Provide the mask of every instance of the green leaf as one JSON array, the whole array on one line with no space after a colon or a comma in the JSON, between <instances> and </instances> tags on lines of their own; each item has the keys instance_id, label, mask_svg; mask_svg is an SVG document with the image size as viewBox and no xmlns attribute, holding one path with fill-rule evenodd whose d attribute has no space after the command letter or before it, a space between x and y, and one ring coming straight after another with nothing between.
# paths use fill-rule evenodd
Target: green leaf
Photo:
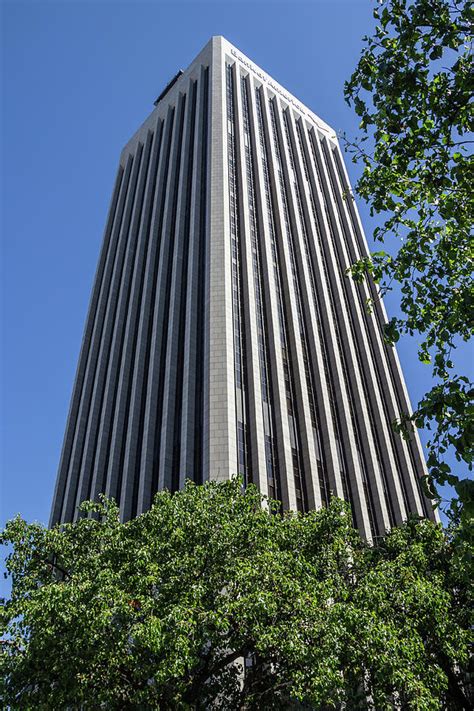
<instances>
[{"instance_id":1,"label":"green leaf","mask_svg":"<svg viewBox=\"0 0 474 711\"><path fill-rule=\"evenodd\" d=\"M474 431L472 399L456 365L460 360L453 354L458 343L468 341L474 335L472 275L473 185L471 132L474 121L472 94L473 59L472 4L464 0L450 4L443 0L383 0L378 11L379 21L372 35L363 40L362 53L346 89L351 98L363 97L364 106L359 137L347 141L356 162L364 170L356 185L357 193L368 202L371 216L377 215L376 239L382 236L391 258L362 255L350 271L355 280L374 278L382 295L393 288L401 293L400 312L384 329L385 342L393 346L404 333L416 337L420 344L419 359L433 369L433 388L422 397L413 414L413 421L430 431L428 451L436 454L438 465L431 473L433 481L439 485L446 481L446 473L441 465L454 458L460 465L455 475L460 481L466 475L461 463L471 465L474 460ZM471 504L465 487L459 487L448 512L466 525ZM373 144L373 154L366 149Z\"/></svg>"},{"instance_id":2,"label":"green leaf","mask_svg":"<svg viewBox=\"0 0 474 711\"><path fill-rule=\"evenodd\" d=\"M119 523L116 504L106 499L84 507L97 515L53 530L17 518L8 523L1 539L8 547L6 569L12 580L12 594L0 611L4 632L0 694L3 708L52 709L82 708L176 709L219 708L237 708L338 708L343 699L348 708L366 708L365 688L369 688L374 709L391 709L395 690L407 709L455 708L460 699L450 680L454 670L461 689L469 688L470 653L469 542L458 525L445 532L438 524L412 517L368 545L353 527L349 505L334 497L326 508L300 515L276 512L252 485L243 491L240 479L220 483L186 484L184 491L158 493L150 510L130 522ZM247 660L244 678L241 659Z\"/></svg>"}]
</instances>

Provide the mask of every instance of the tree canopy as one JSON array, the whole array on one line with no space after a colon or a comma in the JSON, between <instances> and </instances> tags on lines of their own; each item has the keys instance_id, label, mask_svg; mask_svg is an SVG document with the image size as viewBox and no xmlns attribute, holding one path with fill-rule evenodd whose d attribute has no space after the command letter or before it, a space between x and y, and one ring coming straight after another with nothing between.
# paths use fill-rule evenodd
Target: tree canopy
<instances>
[{"instance_id":1,"label":"tree canopy","mask_svg":"<svg viewBox=\"0 0 474 711\"><path fill-rule=\"evenodd\" d=\"M235 480L219 484L191 485L174 494L159 492L150 511L126 523L119 523L119 511L113 501L83 505L84 516L75 523L49 529L17 518L8 523L1 540L11 548L6 567L12 579L12 594L0 612L3 630L0 697L3 708L76 709L331 708L368 709L391 709L394 699L405 709L466 709L470 706L468 681L470 612L466 558L438 524L413 519L370 546L362 542L345 503L334 498L329 508L305 514L282 514L251 485L243 492L240 482Z\"/></svg>"},{"instance_id":2,"label":"tree canopy","mask_svg":"<svg viewBox=\"0 0 474 711\"><path fill-rule=\"evenodd\" d=\"M389 246L359 261L352 268L353 277L360 280L370 273L379 285L382 295L397 282L401 289L401 314L391 319L386 329L386 339L393 345L404 332L419 337L419 359L432 367L434 384L419 403L411 418L405 412L397 427L407 436L410 422L431 430L428 463L431 485L448 483L455 488L458 498L455 513L463 515L465 525L474 517L474 483L471 477L452 471L445 455L453 447L457 460L472 468L474 432L473 384L455 367L455 347L472 336L474 326L473 269L473 245L472 238L474 165L470 148L473 142L473 61L472 47L473 5L469 0L379 0L374 13L377 22L373 35L366 38L358 65L345 87L345 96L360 117L361 137L346 144L356 162L361 162L364 169L355 189L370 205L372 214L380 214L383 222L375 229L374 239Z\"/></svg>"}]
</instances>

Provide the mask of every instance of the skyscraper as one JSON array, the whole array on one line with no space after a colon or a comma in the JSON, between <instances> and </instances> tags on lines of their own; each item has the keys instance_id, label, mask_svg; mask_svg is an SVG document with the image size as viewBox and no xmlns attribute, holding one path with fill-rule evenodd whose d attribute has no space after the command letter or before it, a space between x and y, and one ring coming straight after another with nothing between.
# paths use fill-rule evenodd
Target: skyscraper
<instances>
[{"instance_id":1,"label":"skyscraper","mask_svg":"<svg viewBox=\"0 0 474 711\"><path fill-rule=\"evenodd\" d=\"M213 37L186 71L178 73L154 103L156 107L122 152L89 309L67 425L52 512L51 522L74 520L79 503L103 492L118 499L124 520L147 510L157 489L179 489L187 477L199 483L209 478L222 480L238 473L289 508L302 511L327 504L331 491L351 502L355 523L368 539L415 512L434 518L431 505L421 491L419 476L425 473L424 462L417 434L408 443L393 433L391 423L409 404L396 353L383 342L384 307L377 298L371 314L364 305L369 295L375 296L374 285L356 284L346 276L346 268L368 250L334 131L222 37Z\"/></svg>"}]
</instances>

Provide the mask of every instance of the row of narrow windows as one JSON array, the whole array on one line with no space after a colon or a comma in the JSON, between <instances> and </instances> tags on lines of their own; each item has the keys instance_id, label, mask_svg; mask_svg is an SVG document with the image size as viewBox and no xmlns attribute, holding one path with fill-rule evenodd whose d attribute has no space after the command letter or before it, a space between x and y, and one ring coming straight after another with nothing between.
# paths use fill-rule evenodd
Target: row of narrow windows
<instances>
[{"instance_id":1,"label":"row of narrow windows","mask_svg":"<svg viewBox=\"0 0 474 711\"><path fill-rule=\"evenodd\" d=\"M353 256L345 220L349 219L351 232L358 238L351 210L344 214L337 196L348 190L336 156L329 157L333 149L312 128L306 138L302 120L296 118L293 127L289 109L280 110L275 98L265 99L261 88L256 88L252 97L255 110L255 137L252 128L254 120L250 114L250 83L247 77L238 75L235 65L227 64L227 96L229 190L232 261L234 345L236 396L243 404L237 407L237 445L239 470L251 480L250 465L253 448L259 445L245 418L248 410L242 373L247 368L244 341L248 326L242 319L243 299L241 280L243 234L239 230L239 200L244 200L248 212L257 339L260 391L263 413L267 482L270 495L278 494L278 453L283 454L284 444L275 437L275 375L272 371L266 317L271 308L262 277L264 241L269 240L276 313L275 334L279 339L281 365L283 373L291 456L284 467L293 480L297 510L308 510L308 486L312 484L307 447L302 440L301 417L312 426L312 446L321 503L326 506L336 481L329 477L325 451L322 445L321 422L325 416L316 391L316 378L325 384L329 412L336 449L335 463L344 496L352 505L355 524L361 524L359 516L366 514L371 535L376 536L382 532L384 519L392 526L396 521L389 481L390 476L397 477L406 512L410 510L408 493L392 431L371 332L378 325L369 322L360 288L348 285L344 270ZM379 406L372 398L356 332L362 328L369 346ZM319 268L324 277L332 336L323 322L317 284ZM237 76L240 78L242 115L243 145L238 143L235 98ZM397 469L388 473L382 456L385 435L389 437ZM239 188L236 160L238 147L243 154L247 188L245 196ZM261 167L263 202L255 200L255 169L257 154ZM318 339L322 373L317 372L318 365L311 347L313 337ZM362 487L356 499L351 473L358 470ZM362 322L355 322L351 291L355 291ZM347 404L345 413L336 393L345 393ZM297 397L296 376L299 388L304 387L304 404ZM381 416L386 432L384 436L376 424ZM282 260L290 266L288 275L281 270ZM350 374L353 368L358 375L358 385ZM338 295L334 292L333 279L339 282ZM322 225L319 203L323 210L326 222ZM322 169L327 173L327 185L321 174Z\"/></svg>"},{"instance_id":2,"label":"row of narrow windows","mask_svg":"<svg viewBox=\"0 0 474 711\"><path fill-rule=\"evenodd\" d=\"M164 486L173 490L182 485L182 475L203 482L203 448L205 313L206 226L209 71L203 67L200 79L191 81L188 90L147 133L119 169L86 328L63 449L52 521L74 519L81 500L96 499L101 491L118 500L125 520L150 507L155 492ZM199 180L199 205L194 208L194 224L190 223L193 180ZM194 348L186 353L192 375L184 382L185 351L190 338ZM195 424L182 441L184 415ZM191 275L197 287L190 302L187 290ZM181 285L171 300L171 280L178 280ZM183 402L189 410L183 415Z\"/></svg>"}]
</instances>

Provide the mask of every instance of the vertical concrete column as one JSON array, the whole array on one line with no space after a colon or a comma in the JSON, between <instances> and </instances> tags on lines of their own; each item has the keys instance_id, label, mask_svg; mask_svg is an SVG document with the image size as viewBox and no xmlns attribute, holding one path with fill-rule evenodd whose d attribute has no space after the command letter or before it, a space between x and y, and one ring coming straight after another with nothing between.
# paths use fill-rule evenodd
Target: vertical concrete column
<instances>
[{"instance_id":1,"label":"vertical concrete column","mask_svg":"<svg viewBox=\"0 0 474 711\"><path fill-rule=\"evenodd\" d=\"M167 173L159 247L158 266L156 274L157 286L153 308L152 323L146 394L140 467L141 473L138 495L138 514L148 509L158 488L158 471L162 407L160 392L165 374L165 360L169 298L170 263L174 240L174 229L176 210L177 188L179 178L180 158L185 102L185 97L180 95L176 106L170 145L169 165Z\"/></svg>"},{"instance_id":2,"label":"vertical concrete column","mask_svg":"<svg viewBox=\"0 0 474 711\"><path fill-rule=\"evenodd\" d=\"M246 367L246 391L248 405L246 415L250 446L249 459L249 466L252 482L257 484L263 493L267 494L267 480L265 462L265 436L263 418L261 384L261 372L259 360L259 347L257 331L256 296L256 281L259 277L254 272L250 219L249 188L246 166L245 143L247 139L244 133L241 79L242 75L234 63L234 91L236 150L236 165L238 192L241 256L241 297L243 316L245 357Z\"/></svg>"},{"instance_id":3,"label":"vertical concrete column","mask_svg":"<svg viewBox=\"0 0 474 711\"><path fill-rule=\"evenodd\" d=\"M140 313L144 298L144 289L146 270L146 259L149 247L151 218L152 210L155 197L157 166L160 142L160 124L156 124L153 131L148 131L145 140L145 151L149 156L146 182L140 205L132 219L132 231L137 232L137 245L129 298L120 368L118 379L116 401L108 465L108 478L111 482L116 476L115 495L120 502L121 515L123 519L128 519L132 515L133 497L133 482L137 472L130 469L126 460L126 446L128 429L134 419L135 410L141 411L140 398L132 399L133 382L140 345L138 339Z\"/></svg>"},{"instance_id":4,"label":"vertical concrete column","mask_svg":"<svg viewBox=\"0 0 474 711\"><path fill-rule=\"evenodd\" d=\"M177 414L181 411L182 377L182 367L183 357L180 331L184 328L184 305L186 298L187 282L185 276L189 239L191 183L193 178L193 150L195 123L196 86L194 82L188 87L182 142L181 163L178 189L176 215L174 230L175 236L171 267L170 297L168 319L169 323L166 350L163 397L161 406L163 411L161 427L161 440L159 464L158 489L167 488L171 490L177 487L177 482L173 480L174 443L180 434L176 432Z\"/></svg>"},{"instance_id":5,"label":"vertical concrete column","mask_svg":"<svg viewBox=\"0 0 474 711\"><path fill-rule=\"evenodd\" d=\"M129 158L131 171L118 226L117 243L106 297L102 304L100 325L91 352L87 386L84 390L73 447L70 470L68 474L67 495L61 516L62 520L72 521L75 515L76 496L87 428L94 426L94 435L97 436L97 421L100 416L112 338L114 323L128 234L128 230L132 206L134 199L142 151L140 146L137 155Z\"/></svg>"},{"instance_id":6,"label":"vertical concrete column","mask_svg":"<svg viewBox=\"0 0 474 711\"><path fill-rule=\"evenodd\" d=\"M306 383L300 330L298 316L297 294L295 290L290 251L290 243L291 235L287 233L285 222L283 199L278 173L278 163L274 141L270 111L270 98L265 89L264 112L264 122L269 140L267 144L270 179L274 209L274 215L277 238L277 247L280 269L288 344L289 348L288 357L293 371L294 403L296 424L298 431L302 468L301 475L307 482L311 482L310 472L317 468ZM308 486L308 504L314 507L316 494L312 486ZM278 132L279 114L277 111L276 116L277 130ZM289 487L293 484L290 479Z\"/></svg>"},{"instance_id":7,"label":"vertical concrete column","mask_svg":"<svg viewBox=\"0 0 474 711\"><path fill-rule=\"evenodd\" d=\"M208 365L206 372L208 387L205 414L208 429L204 449L204 475L218 481L227 479L237 473L237 452L236 431L232 300L232 282L228 184L225 53L221 37L214 37L212 42L210 126L209 194L210 206L208 217L209 245L207 267L208 274L205 309L208 316L205 360Z\"/></svg>"},{"instance_id":8,"label":"vertical concrete column","mask_svg":"<svg viewBox=\"0 0 474 711\"><path fill-rule=\"evenodd\" d=\"M121 285L123 291L123 274L128 244L130 221L137 188L139 171L143 146L139 143L135 148L135 157L121 224L118 245L106 310L103 319L103 326L92 395L90 397L91 406L87 437L87 455L91 474L90 491L91 498L96 499L99 493L106 493L106 465L108 454L108 439L111 425L110 418L113 411L113 395L115 383L111 382L110 368L117 346L117 329L116 318L118 310Z\"/></svg>"},{"instance_id":9,"label":"vertical concrete column","mask_svg":"<svg viewBox=\"0 0 474 711\"><path fill-rule=\"evenodd\" d=\"M387 427L384 405L379 388L376 364L368 337L365 319L365 305L361 303L356 286L346 273L351 263L347 253L347 227L341 220L337 191L332 189L334 225L337 225L339 237L335 244L336 262L348 313L352 339L355 346L355 360L360 373L373 437L377 452L382 487L387 504L392 510L392 520L400 523L406 516L402 493L397 476L397 464L391 444L390 432ZM328 170L329 180L334 181L334 174ZM335 183L331 182L330 186L334 187ZM323 147L323 158L325 150Z\"/></svg>"},{"instance_id":10,"label":"vertical concrete column","mask_svg":"<svg viewBox=\"0 0 474 711\"><path fill-rule=\"evenodd\" d=\"M289 118L288 132L294 159L295 171L294 175L287 141L283 113L279 115L281 145L291 227L294 236L296 267L299 277L302 310L305 323L308 359L311 359L310 367L316 412L323 410L324 416L322 438L328 447L325 452L325 457L329 480L335 493L343 497L343 493L332 414L330 408L330 396L325 376L323 348L320 331L318 327L319 319L318 304L315 300L316 293L316 280L310 253L310 234L304 221L304 212L301 216L294 182L298 180L299 155L295 150L291 110L285 109ZM306 195L297 183L300 197L301 208L303 211L303 199ZM320 486L316 475L318 471L314 470L314 486Z\"/></svg>"},{"instance_id":11,"label":"vertical concrete column","mask_svg":"<svg viewBox=\"0 0 474 711\"><path fill-rule=\"evenodd\" d=\"M304 270L303 257L306 251L306 270L314 288L306 296L304 307L308 315L308 322L311 326L309 342L309 354L312 362L315 387L316 405L319 417L324 466L326 467L332 491L340 498L344 498L331 401L331 395L326 364L328 358L322 323L320 297L318 293L318 284L323 286L324 297L327 302L328 295L325 272L321 262L321 255L314 247L318 240L318 235L312 212L309 184L306 180L305 161L308 166L307 157L302 155L299 144L295 137L295 128L293 116L289 111L290 129L290 137L293 142L296 170L296 179L298 180L301 197L301 204L305 225L300 225L301 218L297 216L298 224L297 233L302 234L304 229L307 234L307 247L300 244L299 252L300 270ZM330 332L327 337L331 338Z\"/></svg>"},{"instance_id":12,"label":"vertical concrete column","mask_svg":"<svg viewBox=\"0 0 474 711\"><path fill-rule=\"evenodd\" d=\"M206 167L209 93L208 88L208 69L202 67L197 87L196 122L193 150L194 173L191 194L188 260L186 277L188 284L186 296L185 315L186 326L184 340L183 379L183 396L181 420L181 444L179 456L179 487L184 486L185 480L190 479L199 482L203 471L196 471L196 449L202 452L203 424L198 412L200 395L197 391L203 368L203 354L198 355L203 334L198 330L204 304L199 301L204 289L205 272L202 266L207 246L206 242L205 225L207 194L207 178Z\"/></svg>"},{"instance_id":13,"label":"vertical concrete column","mask_svg":"<svg viewBox=\"0 0 474 711\"><path fill-rule=\"evenodd\" d=\"M150 207L150 220L148 245L143 283L143 297L140 307L136 350L131 387L131 400L134 404L129 419L125 439L124 471L128 473L122 487L123 512L124 518L138 514L138 492L143 483L143 473L140 467L146 402L148 387L148 378L154 307L156 298L158 265L161 229L164 208L174 114L171 108L164 119L159 118L156 131L159 132L159 153L154 178L153 201Z\"/></svg>"},{"instance_id":14,"label":"vertical concrete column","mask_svg":"<svg viewBox=\"0 0 474 711\"><path fill-rule=\"evenodd\" d=\"M376 323L370 321L370 316L367 312L358 287L347 275L347 270L355 259L355 254L349 252L350 229L344 211L344 200L338 189L338 181L331 159L333 149L331 144L327 144L324 150L327 156L330 178L336 187L333 196L336 202L337 218L342 238L336 246L339 260L341 277L344 281L344 288L351 307L351 317L355 322L353 329L360 359L360 366L364 373L369 407L371 408L373 425L376 435L383 444L379 446L381 461L385 475L385 483L396 523L401 523L406 517L407 513L404 503L404 496L399 477L399 466L392 445L392 433L385 408L384 393L380 386L380 375L382 364L374 348L371 337L375 336Z\"/></svg>"},{"instance_id":15,"label":"vertical concrete column","mask_svg":"<svg viewBox=\"0 0 474 711\"><path fill-rule=\"evenodd\" d=\"M334 306L338 293L330 277L331 264L327 259L324 246L332 239L316 176L312 153L309 149L309 137L304 122L303 144L308 164L310 185L321 225L321 238L311 242L310 249L313 261L318 273L318 278L315 284L318 296L326 349L329 376L332 380L335 399L336 416L339 426L341 439L338 452L342 467L346 467L346 475L349 480L350 490L355 517L360 530L368 540L371 536L367 506L364 494L362 474L358 458L350 411L350 395L347 390L335 321L336 315Z\"/></svg>"},{"instance_id":16,"label":"vertical concrete column","mask_svg":"<svg viewBox=\"0 0 474 711\"><path fill-rule=\"evenodd\" d=\"M322 177L323 195L327 212L329 232L329 239L325 245L327 258L330 265L330 276L333 287L333 293L337 294L336 305L336 317L338 321L342 349L347 368L347 375L352 393L352 405L360 440L361 456L365 461L368 480L366 492L368 496L372 496L375 509L373 514L382 533L389 525L389 518L383 490L383 485L376 447L370 421L369 405L364 388L363 375L357 357L357 346L351 326L351 310L355 304L347 304L343 281L345 277L339 271L337 250L343 237L340 231L328 175L322 157L318 134L314 131L313 143L317 163L316 167Z\"/></svg>"},{"instance_id":17,"label":"vertical concrete column","mask_svg":"<svg viewBox=\"0 0 474 711\"><path fill-rule=\"evenodd\" d=\"M135 191L130 203L130 210L126 212L127 216L126 229L123 236L126 243L122 267L119 280L117 281L116 302L116 307L113 320L114 324L113 329L105 381L104 395L97 446L96 462L98 471L103 473L105 484L105 492L107 496L117 497L117 482L119 475L118 471L109 472L108 465L110 461L114 420L117 413L117 397L120 384L119 380L120 368L123 352L127 318L130 299L133 274L136 259L138 242L138 227L140 220L148 169L151 141L151 135L147 136L146 143L139 142L137 154L140 158L140 162ZM97 425L92 428L97 432Z\"/></svg>"},{"instance_id":18,"label":"vertical concrete column","mask_svg":"<svg viewBox=\"0 0 474 711\"><path fill-rule=\"evenodd\" d=\"M270 212L266 197L266 184L264 172L264 156L268 138L261 134L265 127L259 124L256 102L256 92L261 90L254 79L249 78L251 89L249 93L249 108L251 128L252 150L254 158L254 174L257 192L260 197L257 213L258 233L261 257L263 296L263 302L265 310L270 361L268 365L275 425L274 437L277 456L277 472L276 472L278 496L282 498L284 508L293 509L297 506L293 497L290 502L287 482L293 478L293 468L282 354L282 346L278 298L279 265L275 263L272 246L272 229L273 216Z\"/></svg>"},{"instance_id":19,"label":"vertical concrete column","mask_svg":"<svg viewBox=\"0 0 474 711\"><path fill-rule=\"evenodd\" d=\"M374 300L372 314L364 313L371 341L374 360L378 368L381 385L388 413L389 424L403 412L412 412L411 405L399 363L396 348L388 346L383 342L382 331L383 325L388 321L383 302L373 281L369 280L359 286L363 301L370 297ZM416 429L409 443L397 435L391 436L400 461L399 476L409 493L408 499L415 508L411 509L421 515L425 513L433 520L438 520L439 516L432 510L432 502L426 499L428 506L422 507L423 495L416 479L426 474L426 465ZM353 198L347 173L340 152L340 148L337 143L329 154L336 182L339 186L341 193L338 198L342 215L346 225L349 238L348 246L351 262L356 261L360 256L367 255L369 250L358 212ZM412 448L414 456L409 453Z\"/></svg>"},{"instance_id":20,"label":"vertical concrete column","mask_svg":"<svg viewBox=\"0 0 474 711\"><path fill-rule=\"evenodd\" d=\"M53 498L53 504L50 517L50 526L56 524L60 519L67 481L72 447L75 434L79 410L86 378L86 374L90 361L93 334L98 324L98 312L100 303L104 300L105 286L107 271L111 269L111 253L115 248L114 233L114 228L119 210L120 196L124 194L124 182L126 182L126 173L124 165L120 162L115 181L112 198L107 218L105 232L99 260L94 280L94 285L88 310L71 400L63 444Z\"/></svg>"},{"instance_id":21,"label":"vertical concrete column","mask_svg":"<svg viewBox=\"0 0 474 711\"><path fill-rule=\"evenodd\" d=\"M306 392L308 400L308 409L303 412L307 430L312 433L311 442L312 446L308 449L308 465L305 473L308 488L311 492L310 503L311 508L319 508L322 504L318 470L317 433L317 391L314 379L314 370L309 361L317 340L316 332L317 322L312 302L310 265L304 257L305 247L303 231L306 227L300 221L293 179L289 149L287 145L282 102L274 97L277 120L277 127L282 163L282 171L287 200L289 226L287 233L293 279L297 286L298 298L301 312L300 319L302 323L303 335L300 334L302 346L306 350L308 374L305 366L302 387ZM309 403L310 396L313 400L314 418L312 418Z\"/></svg>"},{"instance_id":22,"label":"vertical concrete column","mask_svg":"<svg viewBox=\"0 0 474 711\"><path fill-rule=\"evenodd\" d=\"M133 367L137 314L142 293L141 283L146 242L142 229L142 222L146 193L149 188L150 170L150 154L154 135L149 131L144 141L143 163L138 184L137 196L132 215L129 242L124 269L123 284L120 297L120 309L118 315L123 332L115 337L117 345L114 351L114 369L110 369L110 378L114 385L115 408L111 413L111 430L108 446L106 491L119 501L123 468L123 451L125 423L128 417L129 397L129 384ZM81 498L82 493L78 492Z\"/></svg>"}]
</instances>

